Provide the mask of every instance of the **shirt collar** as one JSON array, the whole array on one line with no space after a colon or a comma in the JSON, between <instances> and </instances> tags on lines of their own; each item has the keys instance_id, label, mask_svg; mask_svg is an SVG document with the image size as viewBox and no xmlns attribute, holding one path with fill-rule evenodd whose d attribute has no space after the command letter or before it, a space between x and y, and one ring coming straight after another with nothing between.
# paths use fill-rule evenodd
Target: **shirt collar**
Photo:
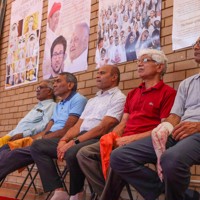
<instances>
[{"instance_id":1,"label":"shirt collar","mask_svg":"<svg viewBox=\"0 0 200 200\"><path fill-rule=\"evenodd\" d=\"M149 91L154 89L158 90L163 87L164 83L163 80L160 80L157 84L150 88L146 89L145 86L145 82L141 83L139 86L139 88L143 89L145 91Z\"/></svg>"},{"instance_id":2,"label":"shirt collar","mask_svg":"<svg viewBox=\"0 0 200 200\"><path fill-rule=\"evenodd\" d=\"M195 75L194 79L199 79L200 77L200 73L199 73Z\"/></svg>"},{"instance_id":3,"label":"shirt collar","mask_svg":"<svg viewBox=\"0 0 200 200\"><path fill-rule=\"evenodd\" d=\"M64 104L72 98L77 92L76 91L72 91L69 96L65 99L60 101L59 104Z\"/></svg>"},{"instance_id":4,"label":"shirt collar","mask_svg":"<svg viewBox=\"0 0 200 200\"><path fill-rule=\"evenodd\" d=\"M46 100L41 101L37 104L39 104L43 106L48 103L53 102L55 101L52 99L48 99Z\"/></svg>"},{"instance_id":5,"label":"shirt collar","mask_svg":"<svg viewBox=\"0 0 200 200\"><path fill-rule=\"evenodd\" d=\"M96 94L96 96L100 96L104 94L112 94L117 90L120 88L116 87L118 86L114 87L108 90L103 92L102 90L98 91Z\"/></svg>"}]
</instances>

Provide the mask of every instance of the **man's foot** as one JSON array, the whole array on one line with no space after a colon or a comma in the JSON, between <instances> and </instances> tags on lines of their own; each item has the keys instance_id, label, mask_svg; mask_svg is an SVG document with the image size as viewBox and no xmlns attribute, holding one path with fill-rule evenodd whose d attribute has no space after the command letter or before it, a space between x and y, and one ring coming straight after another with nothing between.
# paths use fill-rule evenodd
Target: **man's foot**
<instances>
[{"instance_id":1,"label":"man's foot","mask_svg":"<svg viewBox=\"0 0 200 200\"><path fill-rule=\"evenodd\" d=\"M80 192L75 195L70 196L70 199L68 200L85 200L86 198L86 193L84 189L82 192Z\"/></svg>"},{"instance_id":2,"label":"man's foot","mask_svg":"<svg viewBox=\"0 0 200 200\"><path fill-rule=\"evenodd\" d=\"M200 195L197 191L193 190L187 189L185 193L185 200L199 200L200 199Z\"/></svg>"},{"instance_id":3,"label":"man's foot","mask_svg":"<svg viewBox=\"0 0 200 200\"><path fill-rule=\"evenodd\" d=\"M65 191L55 191L54 194L50 200L68 200L69 196L67 192Z\"/></svg>"}]
</instances>

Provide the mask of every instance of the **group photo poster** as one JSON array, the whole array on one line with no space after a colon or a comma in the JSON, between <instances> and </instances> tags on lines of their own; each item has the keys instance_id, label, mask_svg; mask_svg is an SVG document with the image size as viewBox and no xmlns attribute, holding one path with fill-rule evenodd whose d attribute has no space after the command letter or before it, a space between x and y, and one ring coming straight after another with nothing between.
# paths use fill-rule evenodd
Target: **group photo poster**
<instances>
[{"instance_id":1,"label":"group photo poster","mask_svg":"<svg viewBox=\"0 0 200 200\"><path fill-rule=\"evenodd\" d=\"M99 0L99 9L98 32L97 45L95 57L96 67L98 68L106 64L116 64L128 61L136 60L138 51L141 49L147 48L160 49L160 39L161 17L161 0L114 0L116 1L108 0Z\"/></svg>"},{"instance_id":2,"label":"group photo poster","mask_svg":"<svg viewBox=\"0 0 200 200\"><path fill-rule=\"evenodd\" d=\"M26 84L37 81L38 74L39 58L39 42L41 25L43 1L41 0L26 0L28 1L21 0L17 0L12 3L11 8L10 30L9 35L9 42L7 54L6 65L6 70L5 89L10 88L18 86L24 84Z\"/></svg>"},{"instance_id":3,"label":"group photo poster","mask_svg":"<svg viewBox=\"0 0 200 200\"><path fill-rule=\"evenodd\" d=\"M42 70L43 68L43 78L47 79L55 77L58 74L62 72L70 72L72 73L87 70L88 66L87 58L88 56L88 44L89 40L90 20L91 4L91 0L49 0L48 5L47 24L45 46L44 56Z\"/></svg>"}]
</instances>

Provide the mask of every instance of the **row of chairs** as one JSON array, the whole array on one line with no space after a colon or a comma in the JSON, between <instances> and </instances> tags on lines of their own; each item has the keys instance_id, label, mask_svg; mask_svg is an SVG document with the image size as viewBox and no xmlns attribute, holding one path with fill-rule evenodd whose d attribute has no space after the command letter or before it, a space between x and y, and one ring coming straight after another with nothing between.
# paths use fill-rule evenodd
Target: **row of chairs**
<instances>
[{"instance_id":1,"label":"row of chairs","mask_svg":"<svg viewBox=\"0 0 200 200\"><path fill-rule=\"evenodd\" d=\"M30 180L30 181L23 194L21 198L21 200L24 200L27 194L31 187L33 187L35 194L40 194L38 191L34 181L35 181L36 178L38 174L38 172L37 168L35 164L32 164L26 167L27 171L27 175L25 176L24 180L21 185L16 195L15 196L16 199L18 199L24 187L28 180ZM55 160L55 165L61 180L64 188L67 192L69 195L69 192L65 182L65 179L69 171L67 164L62 171L61 171L59 166L57 160ZM98 196L94 193L90 184L88 183L89 188L90 192L90 200L97 200L98 198ZM134 200L132 194L130 187L127 183L126 186L126 187L128 194L130 200ZM49 199L52 193L50 191L46 198L46 200L50 200ZM2 186L5 180L5 177L0 183L0 187Z\"/></svg>"},{"instance_id":2,"label":"row of chairs","mask_svg":"<svg viewBox=\"0 0 200 200\"><path fill-rule=\"evenodd\" d=\"M24 180L21 185L15 197L17 199L21 193L22 191L22 190L27 182L28 178L30 181L22 197L21 196L21 200L24 200L27 194L31 187L32 186L35 192L35 194L40 194L38 191L34 181L35 181L36 178L38 174L39 173L35 164L32 164L26 167L27 171L27 175L25 176ZM62 182L63 187L67 192L69 195L69 192L65 182L65 179L69 171L67 164L62 171L61 171L59 166L57 160L55 160L55 165L59 175ZM98 198L98 197L93 191L91 186L88 181L88 184L91 195L90 196L90 200L97 200ZM126 184L125 186L130 200L134 200L133 197L129 184ZM200 184L200 180L191 180L191 183ZM46 200L50 200L49 199L52 193L50 191L46 198ZM0 181L0 187L2 186L5 180L5 177L4 179ZM153 169L155 169L155 166L151 164L148 166ZM33 170L34 169L36 170Z\"/></svg>"}]
</instances>

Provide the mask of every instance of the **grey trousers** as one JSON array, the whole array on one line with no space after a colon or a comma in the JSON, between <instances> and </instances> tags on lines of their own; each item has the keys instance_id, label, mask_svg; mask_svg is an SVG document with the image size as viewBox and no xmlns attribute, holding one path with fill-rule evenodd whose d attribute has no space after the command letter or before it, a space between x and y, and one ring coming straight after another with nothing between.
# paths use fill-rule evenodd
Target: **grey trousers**
<instances>
[{"instance_id":1,"label":"grey trousers","mask_svg":"<svg viewBox=\"0 0 200 200\"><path fill-rule=\"evenodd\" d=\"M184 194L189 185L190 179L190 167L195 164L200 164L200 134L196 133L178 142L172 142L169 148L164 153L161 158L161 165L163 170L164 180L163 184L158 177L157 173L153 170L144 165L147 163L151 163L155 164L157 160L154 149L152 144L151 137L148 137L131 143L127 145L114 150L111 155L111 168L127 182L133 186L144 198L146 200L154 200L162 193L165 182L165 194L167 200L184 200Z\"/></svg>"},{"instance_id":2,"label":"grey trousers","mask_svg":"<svg viewBox=\"0 0 200 200\"><path fill-rule=\"evenodd\" d=\"M125 184L125 183L121 178L120 176L115 173L110 169L106 181L105 180L102 172L102 168L100 154L100 145L98 141L97 143L84 147L78 152L77 157L79 164L79 165L86 177L88 181L92 187L94 192L100 196L100 200L110 200L112 199L117 200Z\"/></svg>"},{"instance_id":3,"label":"grey trousers","mask_svg":"<svg viewBox=\"0 0 200 200\"><path fill-rule=\"evenodd\" d=\"M0 152L0 180L1 180L6 177L9 173L13 172L18 169L26 166L35 162L33 160L30 153L30 148L28 147L24 147L26 148L21 148L10 151L10 149L6 149Z\"/></svg>"},{"instance_id":4,"label":"grey trousers","mask_svg":"<svg viewBox=\"0 0 200 200\"><path fill-rule=\"evenodd\" d=\"M44 140L38 140L33 143L31 147L31 154L34 160L37 165L43 186L45 192L52 191L58 188L62 188L62 184L58 173L54 164L53 159L57 159L57 147L59 139L46 139ZM81 191L83 189L85 177L79 166L76 156L77 152L83 147L90 144L94 143L98 141L98 139L90 139L92 140L85 141L71 147L65 154L64 159L66 162L69 169L70 175L70 195L74 195Z\"/></svg>"},{"instance_id":5,"label":"grey trousers","mask_svg":"<svg viewBox=\"0 0 200 200\"><path fill-rule=\"evenodd\" d=\"M78 162L81 169L85 175L88 181L92 187L94 192L98 194L100 196L104 188L105 182L102 171L100 153L100 147L99 142L96 142L96 143L86 146L81 149L80 150L77 155Z\"/></svg>"}]
</instances>

